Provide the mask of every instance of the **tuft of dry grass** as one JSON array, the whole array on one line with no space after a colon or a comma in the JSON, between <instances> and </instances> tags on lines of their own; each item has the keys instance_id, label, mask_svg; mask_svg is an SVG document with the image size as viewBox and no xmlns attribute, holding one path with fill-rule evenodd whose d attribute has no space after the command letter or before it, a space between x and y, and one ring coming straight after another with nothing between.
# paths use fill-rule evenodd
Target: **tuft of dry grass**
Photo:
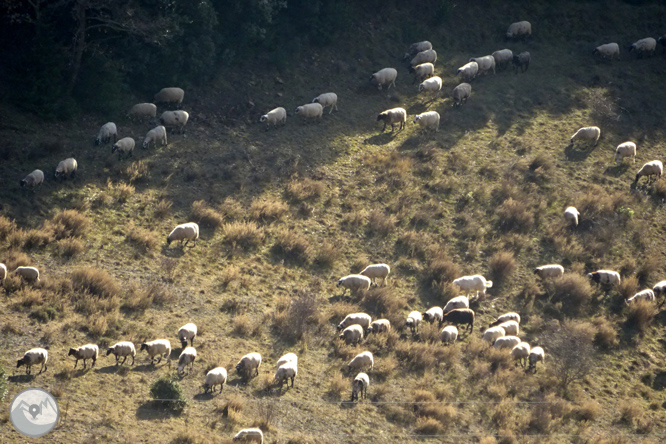
<instances>
[{"instance_id":1,"label":"tuft of dry grass","mask_svg":"<svg viewBox=\"0 0 666 444\"><path fill-rule=\"evenodd\" d=\"M658 312L660 312L653 301L640 300L630 304L626 309L626 325L631 328L638 330L641 334L645 334Z\"/></svg>"},{"instance_id":2,"label":"tuft of dry grass","mask_svg":"<svg viewBox=\"0 0 666 444\"><path fill-rule=\"evenodd\" d=\"M340 260L342 256L340 248L330 243L325 241L321 245L317 251L314 259L316 264L322 267L327 268L332 268L336 262Z\"/></svg>"},{"instance_id":3,"label":"tuft of dry grass","mask_svg":"<svg viewBox=\"0 0 666 444\"><path fill-rule=\"evenodd\" d=\"M149 168L146 162L142 160L132 162L122 170L122 176L130 183L145 181L147 181L150 176Z\"/></svg>"},{"instance_id":4,"label":"tuft of dry grass","mask_svg":"<svg viewBox=\"0 0 666 444\"><path fill-rule=\"evenodd\" d=\"M236 316L232 320L232 332L238 336L243 337L255 337L261 334L262 322L257 323L254 318L246 314L241 314Z\"/></svg>"},{"instance_id":5,"label":"tuft of dry grass","mask_svg":"<svg viewBox=\"0 0 666 444\"><path fill-rule=\"evenodd\" d=\"M90 267L82 267L73 271L71 277L72 284L74 289L81 292L86 292L99 297L108 298L118 295L120 288L113 277L106 271Z\"/></svg>"},{"instance_id":6,"label":"tuft of dry grass","mask_svg":"<svg viewBox=\"0 0 666 444\"><path fill-rule=\"evenodd\" d=\"M224 223L224 217L215 210L209 207L203 200L192 202L191 213L192 217L198 224L215 229L221 227Z\"/></svg>"},{"instance_id":7,"label":"tuft of dry grass","mask_svg":"<svg viewBox=\"0 0 666 444\"><path fill-rule=\"evenodd\" d=\"M587 277L581 275L569 273L565 273L562 277L550 283L549 284L553 302L562 302L564 311L571 315L578 314L590 301L593 294L593 290Z\"/></svg>"},{"instance_id":8,"label":"tuft of dry grass","mask_svg":"<svg viewBox=\"0 0 666 444\"><path fill-rule=\"evenodd\" d=\"M312 258L313 252L308 240L304 236L300 235L294 231L286 228L281 228L276 231L275 236L276 239L272 249L274 253L284 257L286 259L301 263L308 263Z\"/></svg>"},{"instance_id":9,"label":"tuft of dry grass","mask_svg":"<svg viewBox=\"0 0 666 444\"><path fill-rule=\"evenodd\" d=\"M374 313L378 318L385 317L389 319L389 320L398 318L400 316L400 312L407 308L407 304L405 300L399 296L396 295L395 290L388 287L375 287L366 292L363 296L360 302L369 313Z\"/></svg>"},{"instance_id":10,"label":"tuft of dry grass","mask_svg":"<svg viewBox=\"0 0 666 444\"><path fill-rule=\"evenodd\" d=\"M66 258L71 258L79 254L84 250L84 246L83 242L77 239L73 238L66 238L58 241L56 245L57 249L59 255Z\"/></svg>"},{"instance_id":11,"label":"tuft of dry grass","mask_svg":"<svg viewBox=\"0 0 666 444\"><path fill-rule=\"evenodd\" d=\"M154 210L153 214L155 218L160 219L165 219L171 212L172 202L168 201L164 199L162 199L154 206Z\"/></svg>"},{"instance_id":12,"label":"tuft of dry grass","mask_svg":"<svg viewBox=\"0 0 666 444\"><path fill-rule=\"evenodd\" d=\"M508 281L515 271L517 267L517 263L514 255L515 254L509 251L498 251L490 258L489 262L490 274L493 282L498 282L500 284Z\"/></svg>"},{"instance_id":13,"label":"tuft of dry grass","mask_svg":"<svg viewBox=\"0 0 666 444\"><path fill-rule=\"evenodd\" d=\"M4 241L8 236L16 230L16 223L13 221L3 216L0 216L0 241Z\"/></svg>"},{"instance_id":14,"label":"tuft of dry grass","mask_svg":"<svg viewBox=\"0 0 666 444\"><path fill-rule=\"evenodd\" d=\"M437 419L429 417L422 417L418 418L414 432L420 435L431 436L435 436L445 434L446 430L443 426Z\"/></svg>"},{"instance_id":15,"label":"tuft of dry grass","mask_svg":"<svg viewBox=\"0 0 666 444\"><path fill-rule=\"evenodd\" d=\"M227 290L230 286L234 286L234 284L240 282L241 278L240 268L236 265L229 265L220 272L218 276L220 285Z\"/></svg>"},{"instance_id":16,"label":"tuft of dry grass","mask_svg":"<svg viewBox=\"0 0 666 444\"><path fill-rule=\"evenodd\" d=\"M120 203L125 203L134 195L135 191L135 187L126 183L122 182L115 187L116 200Z\"/></svg>"},{"instance_id":17,"label":"tuft of dry grass","mask_svg":"<svg viewBox=\"0 0 666 444\"><path fill-rule=\"evenodd\" d=\"M313 201L318 199L322 196L325 189L325 184L321 181L306 178L299 180L293 180L288 183L286 187L286 194L289 199L299 202L306 201Z\"/></svg>"},{"instance_id":18,"label":"tuft of dry grass","mask_svg":"<svg viewBox=\"0 0 666 444\"><path fill-rule=\"evenodd\" d=\"M55 215L51 221L55 227L63 227L59 229L54 229L54 235L56 239L62 239L68 237L84 237L87 233L90 225L90 221L87 217L76 210L66 210Z\"/></svg>"},{"instance_id":19,"label":"tuft of dry grass","mask_svg":"<svg viewBox=\"0 0 666 444\"><path fill-rule=\"evenodd\" d=\"M580 420L587 421L591 422L597 419L601 414L603 409L598 402L592 401L586 401L579 404L575 410L575 414Z\"/></svg>"},{"instance_id":20,"label":"tuft of dry grass","mask_svg":"<svg viewBox=\"0 0 666 444\"><path fill-rule=\"evenodd\" d=\"M627 277L623 277L618 287L618 290L625 300L630 298L637 292L639 283L637 276L629 276Z\"/></svg>"},{"instance_id":21,"label":"tuft of dry grass","mask_svg":"<svg viewBox=\"0 0 666 444\"><path fill-rule=\"evenodd\" d=\"M596 329L596 333L594 339L595 345L608 349L616 347L619 344L617 327L608 319L602 316L598 316L593 319L592 322Z\"/></svg>"},{"instance_id":22,"label":"tuft of dry grass","mask_svg":"<svg viewBox=\"0 0 666 444\"><path fill-rule=\"evenodd\" d=\"M127 227L126 232L126 240L130 243L139 248L141 252L145 254L157 249L159 242L153 232L151 231L136 225L132 222L130 222Z\"/></svg>"},{"instance_id":23,"label":"tuft of dry grass","mask_svg":"<svg viewBox=\"0 0 666 444\"><path fill-rule=\"evenodd\" d=\"M496 210L496 221L498 228L504 231L526 232L530 230L534 227L534 212L522 201L515 200L510 197L503 202Z\"/></svg>"},{"instance_id":24,"label":"tuft of dry grass","mask_svg":"<svg viewBox=\"0 0 666 444\"><path fill-rule=\"evenodd\" d=\"M326 393L331 400L338 401L342 399L344 393L350 390L351 385L347 379L340 373L336 372L329 379L329 387Z\"/></svg>"},{"instance_id":25,"label":"tuft of dry grass","mask_svg":"<svg viewBox=\"0 0 666 444\"><path fill-rule=\"evenodd\" d=\"M273 222L282 219L289 211L289 206L285 203L279 200L273 200L257 199L252 202L249 209L250 217L256 221L265 222Z\"/></svg>"},{"instance_id":26,"label":"tuft of dry grass","mask_svg":"<svg viewBox=\"0 0 666 444\"><path fill-rule=\"evenodd\" d=\"M319 321L319 317L321 301L314 294L304 291L288 301L281 301L276 307L272 316L273 326L283 339L294 341L300 340L314 332L316 328L320 326Z\"/></svg>"},{"instance_id":27,"label":"tuft of dry grass","mask_svg":"<svg viewBox=\"0 0 666 444\"><path fill-rule=\"evenodd\" d=\"M247 250L248 249L255 248L262 244L264 239L264 230L252 221L247 222L233 222L224 224L223 228L224 236L223 243L229 246L233 249L240 248Z\"/></svg>"},{"instance_id":28,"label":"tuft of dry grass","mask_svg":"<svg viewBox=\"0 0 666 444\"><path fill-rule=\"evenodd\" d=\"M386 236L393 232L396 228L397 218L394 214L385 214L382 210L376 209L369 212L368 219L366 226L366 230L373 235Z\"/></svg>"}]
</instances>

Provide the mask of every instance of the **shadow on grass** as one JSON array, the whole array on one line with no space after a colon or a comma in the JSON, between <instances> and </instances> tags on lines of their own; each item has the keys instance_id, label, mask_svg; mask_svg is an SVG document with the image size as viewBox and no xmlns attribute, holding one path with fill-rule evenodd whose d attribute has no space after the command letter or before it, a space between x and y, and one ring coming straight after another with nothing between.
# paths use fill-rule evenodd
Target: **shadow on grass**
<instances>
[{"instance_id":1,"label":"shadow on grass","mask_svg":"<svg viewBox=\"0 0 666 444\"><path fill-rule=\"evenodd\" d=\"M594 150L594 148L590 148L586 150L584 149L576 149L576 147L572 145L569 145L564 148L564 153L567 159L571 161L581 161L586 160L589 156Z\"/></svg>"},{"instance_id":2,"label":"shadow on grass","mask_svg":"<svg viewBox=\"0 0 666 444\"><path fill-rule=\"evenodd\" d=\"M396 127L393 131L387 132L383 132L379 134L374 135L364 139L363 142L364 144L377 145L384 145L392 141L400 132L405 130L400 130ZM387 125L387 130L389 127Z\"/></svg>"},{"instance_id":3,"label":"shadow on grass","mask_svg":"<svg viewBox=\"0 0 666 444\"><path fill-rule=\"evenodd\" d=\"M161 420L173 418L178 416L181 414L179 412L168 409L161 406L159 402L153 401L148 401L138 406L136 413L136 418L139 420Z\"/></svg>"},{"instance_id":4,"label":"shadow on grass","mask_svg":"<svg viewBox=\"0 0 666 444\"><path fill-rule=\"evenodd\" d=\"M118 373L119 371L123 366L113 364L108 366L98 368L97 371L99 373L109 374L112 373Z\"/></svg>"},{"instance_id":5,"label":"shadow on grass","mask_svg":"<svg viewBox=\"0 0 666 444\"><path fill-rule=\"evenodd\" d=\"M629 171L630 165L626 163L623 163L623 164L612 166L607 167L603 174L606 174L614 177L618 177L626 173L628 169Z\"/></svg>"},{"instance_id":6,"label":"shadow on grass","mask_svg":"<svg viewBox=\"0 0 666 444\"><path fill-rule=\"evenodd\" d=\"M30 374L31 375L25 374L21 374L23 375L14 375L10 376L7 378L9 382L14 383L25 383L34 381L36 375Z\"/></svg>"}]
</instances>

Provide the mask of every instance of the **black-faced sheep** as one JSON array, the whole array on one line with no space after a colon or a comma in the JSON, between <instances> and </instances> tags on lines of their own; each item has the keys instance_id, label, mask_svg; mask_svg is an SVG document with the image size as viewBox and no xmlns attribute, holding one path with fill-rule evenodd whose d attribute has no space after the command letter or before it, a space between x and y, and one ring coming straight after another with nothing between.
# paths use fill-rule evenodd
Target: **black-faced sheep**
<instances>
[{"instance_id":1,"label":"black-faced sheep","mask_svg":"<svg viewBox=\"0 0 666 444\"><path fill-rule=\"evenodd\" d=\"M204 393L207 393L210 389L214 394L216 385L220 385L220 393L222 390L224 385L227 381L227 370L223 367L216 367L208 372L206 375L205 381L203 385Z\"/></svg>"},{"instance_id":2,"label":"black-faced sheep","mask_svg":"<svg viewBox=\"0 0 666 444\"><path fill-rule=\"evenodd\" d=\"M508 28L505 36L509 39L518 38L522 38L526 37L531 36L532 32L532 28L530 22L526 21L516 22L511 24Z\"/></svg>"},{"instance_id":3,"label":"black-faced sheep","mask_svg":"<svg viewBox=\"0 0 666 444\"><path fill-rule=\"evenodd\" d=\"M389 90L391 86L396 86L395 81L397 77L397 70L393 68L385 68L373 74L370 79L370 83L377 85L379 90L382 90L383 86L387 85Z\"/></svg>"},{"instance_id":4,"label":"black-faced sheep","mask_svg":"<svg viewBox=\"0 0 666 444\"><path fill-rule=\"evenodd\" d=\"M452 97L454 101L454 106L459 106L466 102L471 95L472 88L469 83L461 83L454 88L452 92Z\"/></svg>"},{"instance_id":5,"label":"black-faced sheep","mask_svg":"<svg viewBox=\"0 0 666 444\"><path fill-rule=\"evenodd\" d=\"M73 158L68 158L58 163L55 173L55 178L61 178L65 180L69 178L73 178L75 176L78 166L77 161Z\"/></svg>"},{"instance_id":6,"label":"black-faced sheep","mask_svg":"<svg viewBox=\"0 0 666 444\"><path fill-rule=\"evenodd\" d=\"M386 285L388 277L390 273L390 269L389 265L385 264L373 264L368 266L358 274L365 276L371 279L371 282L378 286L380 285L374 280L379 279L382 286Z\"/></svg>"},{"instance_id":7,"label":"black-faced sheep","mask_svg":"<svg viewBox=\"0 0 666 444\"><path fill-rule=\"evenodd\" d=\"M113 353L115 357L116 361L116 365L119 365L119 359L122 357L124 358L120 365L124 365L124 364L129 356L133 357L130 365L134 365L135 358L136 354L135 345L131 342L126 341L124 342L119 342L108 348L106 356L108 356Z\"/></svg>"},{"instance_id":8,"label":"black-faced sheep","mask_svg":"<svg viewBox=\"0 0 666 444\"><path fill-rule=\"evenodd\" d=\"M514 67L514 73L517 73L519 69L523 73L528 70L531 58L530 52L523 52L513 56L512 63Z\"/></svg>"},{"instance_id":9,"label":"black-faced sheep","mask_svg":"<svg viewBox=\"0 0 666 444\"><path fill-rule=\"evenodd\" d=\"M384 126L382 132L385 130L387 125L390 124L391 126L391 131L394 131L394 124L399 124L399 130L404 129L407 118L407 111L403 108L394 108L381 112L377 117L377 121L384 121Z\"/></svg>"},{"instance_id":10,"label":"black-faced sheep","mask_svg":"<svg viewBox=\"0 0 666 444\"><path fill-rule=\"evenodd\" d=\"M655 177L657 181L663 174L663 163L658 160L654 160L644 164L641 168L637 173L635 178L634 183L637 184L640 178L644 176L648 177L648 184Z\"/></svg>"},{"instance_id":11,"label":"black-faced sheep","mask_svg":"<svg viewBox=\"0 0 666 444\"><path fill-rule=\"evenodd\" d=\"M92 361L91 367L94 367L99 353L99 347L95 344L87 344L77 348L70 348L67 356L74 356L76 360L74 368L76 368L80 359L84 360L83 361L83 368L86 369L87 365L86 363L87 359L91 359Z\"/></svg>"},{"instance_id":12,"label":"black-faced sheep","mask_svg":"<svg viewBox=\"0 0 666 444\"><path fill-rule=\"evenodd\" d=\"M177 371L178 374L181 375L184 373L185 369L189 364L190 367L190 372L192 371L194 362L195 362L197 355L196 349L191 346L187 346L181 353L179 357Z\"/></svg>"},{"instance_id":13,"label":"black-faced sheep","mask_svg":"<svg viewBox=\"0 0 666 444\"><path fill-rule=\"evenodd\" d=\"M619 273L615 271L607 270L599 270L587 274L588 278L592 279L595 283L610 285L619 285L621 282L621 278Z\"/></svg>"},{"instance_id":14,"label":"black-faced sheep","mask_svg":"<svg viewBox=\"0 0 666 444\"><path fill-rule=\"evenodd\" d=\"M196 241L199 237L199 225L193 222L182 224L175 227L172 232L168 235L166 240L168 246L174 241L180 241L182 246L186 246L191 239L196 247Z\"/></svg>"},{"instance_id":15,"label":"black-faced sheep","mask_svg":"<svg viewBox=\"0 0 666 444\"><path fill-rule=\"evenodd\" d=\"M351 402L358 401L359 399L359 392L361 395L361 399L365 399L367 396L367 389L369 386L369 378L366 373L360 372L354 379L352 383L352 387Z\"/></svg>"},{"instance_id":16,"label":"black-faced sheep","mask_svg":"<svg viewBox=\"0 0 666 444\"><path fill-rule=\"evenodd\" d=\"M25 178L20 181L20 186L23 187L25 186L32 187L38 186L44 182L44 174L40 169L36 169L25 177Z\"/></svg>"},{"instance_id":17,"label":"black-faced sheep","mask_svg":"<svg viewBox=\"0 0 666 444\"><path fill-rule=\"evenodd\" d=\"M160 90L154 97L154 103L175 103L179 108L184 98L184 90L180 88L176 87L168 87Z\"/></svg>"},{"instance_id":18,"label":"black-faced sheep","mask_svg":"<svg viewBox=\"0 0 666 444\"><path fill-rule=\"evenodd\" d=\"M455 309L443 315L443 322L447 322L455 325L466 324L469 331L471 333L473 332L474 322L475 315L473 310L469 309Z\"/></svg>"},{"instance_id":19,"label":"black-faced sheep","mask_svg":"<svg viewBox=\"0 0 666 444\"><path fill-rule=\"evenodd\" d=\"M30 374L32 365L36 365L41 364L40 373L47 370L48 351L42 348L35 348L25 352L23 357L17 361L17 368L22 367L20 366L25 365L26 369L26 374Z\"/></svg>"},{"instance_id":20,"label":"black-faced sheep","mask_svg":"<svg viewBox=\"0 0 666 444\"><path fill-rule=\"evenodd\" d=\"M282 107L278 107L270 111L266 114L260 117L260 122L266 122L267 126L267 130L271 126L277 127L278 123L284 125L286 124L287 114L286 110Z\"/></svg>"},{"instance_id":21,"label":"black-faced sheep","mask_svg":"<svg viewBox=\"0 0 666 444\"><path fill-rule=\"evenodd\" d=\"M358 275L349 275L339 279L337 283L337 287L343 287L343 296L346 292L348 288L351 293L356 293L360 291L366 291L370 289L371 283L371 279L366 276Z\"/></svg>"},{"instance_id":22,"label":"black-faced sheep","mask_svg":"<svg viewBox=\"0 0 666 444\"><path fill-rule=\"evenodd\" d=\"M630 46L629 52L635 52L639 59L643 57L644 55L649 56L653 55L655 51L657 42L653 37L649 37L637 41Z\"/></svg>"}]
</instances>

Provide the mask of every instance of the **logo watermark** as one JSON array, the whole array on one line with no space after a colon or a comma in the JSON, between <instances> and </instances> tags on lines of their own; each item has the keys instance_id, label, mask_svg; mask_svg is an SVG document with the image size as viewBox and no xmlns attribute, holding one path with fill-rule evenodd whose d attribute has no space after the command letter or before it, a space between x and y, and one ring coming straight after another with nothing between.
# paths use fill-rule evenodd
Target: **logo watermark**
<instances>
[{"instance_id":1,"label":"logo watermark","mask_svg":"<svg viewBox=\"0 0 666 444\"><path fill-rule=\"evenodd\" d=\"M23 435L30 437L40 437L45 435L51 431L57 425L60 413L57 401L50 393L45 390L37 388L29 388L21 391L15 396L10 405L9 414L11 422L16 430Z\"/></svg>"}]
</instances>

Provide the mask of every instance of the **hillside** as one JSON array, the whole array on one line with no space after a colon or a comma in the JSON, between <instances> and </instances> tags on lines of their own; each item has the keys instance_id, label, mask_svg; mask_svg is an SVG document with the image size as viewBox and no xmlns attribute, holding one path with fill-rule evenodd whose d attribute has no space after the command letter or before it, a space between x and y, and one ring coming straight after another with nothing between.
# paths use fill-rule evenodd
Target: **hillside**
<instances>
[{"instance_id":1,"label":"hillside","mask_svg":"<svg viewBox=\"0 0 666 444\"><path fill-rule=\"evenodd\" d=\"M298 47L291 56L275 61L271 53L222 69L213 82L187 90L183 107L191 116L183 135L170 133L168 147L144 149L139 146L150 124L130 122L123 114L87 114L62 122L45 121L3 101L0 124L0 261L12 269L21 264L38 266L42 280L33 287L8 278L0 302L0 364L10 376L0 424L0 442L33 442L14 431L5 406L22 389L36 385L59 396L61 423L48 439L54 442L134 442L197 443L227 442L242 427L261 426L269 443L435 442L530 443L661 443L666 429L666 315L653 304L625 305L624 299L666 278L664 228L666 181L631 183L644 162L663 158L666 59L660 46L655 56L638 60L626 50L634 40L664 33L666 8L658 2L534 2L443 3L439 25L431 25L411 9L386 4L394 13L377 16L362 8L351 27L326 47ZM494 281L485 298L471 303L477 317L472 334L462 331L455 346L442 346L436 326L423 325L415 337L402 328L408 312L443 305L458 292L450 283L458 276L479 273ZM499 315L512 310L522 315L520 338L545 349L546 361L533 376L481 340L481 332ZM146 352L138 353L135 365L119 367L103 350L94 369L75 369L67 350L93 341L103 349L119 341L140 342L167 337L173 346L171 366L151 366ZM515 74L511 68L473 80L471 99L454 109L449 93L460 81L453 75L468 59L504 48L532 53L528 72ZM176 330L190 321L198 325L194 371L178 380L188 404L180 415L160 408L152 402L151 385L165 374L174 374L180 350ZM426 102L401 60L410 43L429 39L437 51L436 73L445 81L440 97ZM354 346L337 341L336 324L355 311L390 320L394 330ZM336 280L378 261L392 265L388 286L344 297ZM367 400L349 405L353 375L343 370L351 358L367 349L376 357ZM132 159L119 161L109 145L95 147L92 142L101 124L110 120L138 142ZM324 113L321 123L306 123L293 114L296 107L329 90L339 94L338 111ZM277 359L289 351L299 354L299 371L294 388L269 390ZM28 376L14 364L27 349L46 346L50 354L48 372ZM166 246L165 238L176 224L196 220L202 229L196 247ZM405 130L382 133L377 113L400 105L409 112ZM249 351L262 353L260 375L246 383L234 372L237 361ZM397 88L379 91L368 83L370 74L388 65L398 69ZM598 125L603 133L597 147L567 146L578 127ZM206 372L221 365L230 372L222 394L202 394ZM613 289L589 283L584 274L599 269L619 270L623 282ZM507 42L503 34L511 21L530 20L535 34L527 41ZM411 120L425 110L437 110L442 118L438 133L423 133ZM286 126L266 131L258 117L278 105L289 110ZM60 182L52 177L60 159L75 156L80 166L75 180ZM629 139L638 145L637 163L614 164L614 147ZM532 272L535 265L562 263L567 273L557 281L541 281ZM612 41L620 43L621 60L601 61L591 56L595 46ZM36 167L44 171L47 181L35 190L19 188L19 181ZM582 212L579 227L567 227L561 214L571 204ZM137 94L126 108L151 98Z\"/></svg>"}]
</instances>

